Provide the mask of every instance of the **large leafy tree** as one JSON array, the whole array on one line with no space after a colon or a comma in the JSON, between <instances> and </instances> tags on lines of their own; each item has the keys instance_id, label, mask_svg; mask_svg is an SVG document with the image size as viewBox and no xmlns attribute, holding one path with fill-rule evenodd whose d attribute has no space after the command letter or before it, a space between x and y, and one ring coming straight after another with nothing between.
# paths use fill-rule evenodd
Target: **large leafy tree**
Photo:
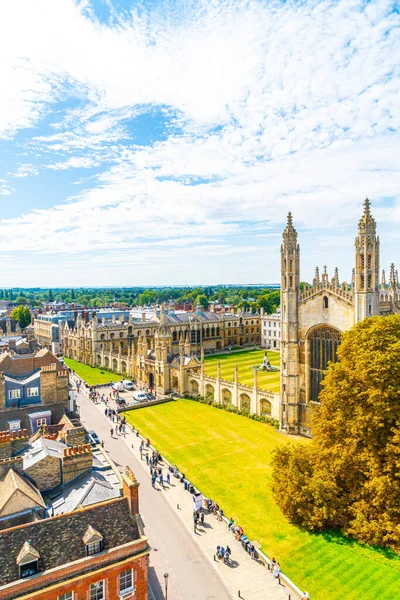
<instances>
[{"instance_id":1,"label":"large leafy tree","mask_svg":"<svg viewBox=\"0 0 400 600\"><path fill-rule=\"evenodd\" d=\"M312 530L339 528L345 533L369 544L386 545L400 552L400 315L376 317L364 320L344 335L338 351L339 362L329 365L320 396L321 405L316 409L313 419L313 439L308 446L287 446L276 450L273 459L273 483L276 500L284 512L292 521Z\"/></svg>"},{"instance_id":2,"label":"large leafy tree","mask_svg":"<svg viewBox=\"0 0 400 600\"><path fill-rule=\"evenodd\" d=\"M14 308L11 314L11 317L16 320L18 320L21 329L23 329L28 326L31 322L31 314L29 309L27 306L19 305L18 307Z\"/></svg>"}]
</instances>

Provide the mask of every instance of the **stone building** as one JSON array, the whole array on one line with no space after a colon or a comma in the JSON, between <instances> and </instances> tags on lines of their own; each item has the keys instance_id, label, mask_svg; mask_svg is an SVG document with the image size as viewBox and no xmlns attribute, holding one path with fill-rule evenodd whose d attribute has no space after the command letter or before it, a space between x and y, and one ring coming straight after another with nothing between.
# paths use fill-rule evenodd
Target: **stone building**
<instances>
[{"instance_id":1,"label":"stone building","mask_svg":"<svg viewBox=\"0 0 400 600\"><path fill-rule=\"evenodd\" d=\"M131 316L126 320L122 315L118 320L115 316L111 321L99 320L95 315L88 323L79 317L72 328L69 323L65 323L62 336L65 356L86 363L107 368L132 377L144 385L161 393L173 390L183 394L187 389L187 373L200 370L199 358L201 351L208 352L219 351L232 346L254 346L260 344L260 316L242 313L218 314L197 307L196 312L184 312L166 311L163 306L159 310L155 309L152 318L134 320Z\"/></svg>"},{"instance_id":2,"label":"stone building","mask_svg":"<svg viewBox=\"0 0 400 600\"><path fill-rule=\"evenodd\" d=\"M54 439L47 431L33 443L23 437L26 446L21 453L10 458L0 458L0 599L5 600L28 598L34 600L108 600L126 598L148 600L148 572L149 546L143 532L139 512L138 482L129 468L121 475L102 448L85 445L71 447Z\"/></svg>"},{"instance_id":3,"label":"stone building","mask_svg":"<svg viewBox=\"0 0 400 600\"><path fill-rule=\"evenodd\" d=\"M380 281L380 243L376 231L376 224L370 212L370 203L367 198L364 203L364 211L358 225L358 231L355 240L355 257L354 268L349 282L340 281L337 267L331 279L325 266L321 275L317 266L312 284L305 284L302 292L300 288L300 249L290 213L283 235L281 250L281 392L280 422L281 428L289 433L311 434L311 418L313 407L318 401L322 380L328 363L337 361L336 351L341 339L341 334L363 319L376 315L384 315L400 312L400 294L397 271L392 263L390 270L389 285L383 270Z\"/></svg>"},{"instance_id":4,"label":"stone building","mask_svg":"<svg viewBox=\"0 0 400 600\"><path fill-rule=\"evenodd\" d=\"M0 355L0 430L16 431L20 429L26 429L33 434L41 425L57 423L67 410L73 410L74 408L69 387L69 376L68 372L59 360L47 349L43 349L31 356L11 354L7 352Z\"/></svg>"},{"instance_id":5,"label":"stone building","mask_svg":"<svg viewBox=\"0 0 400 600\"><path fill-rule=\"evenodd\" d=\"M272 314L264 314L263 308L261 311L261 346L269 349L278 350L280 349L281 333L281 317L280 308L278 308L276 313Z\"/></svg>"}]
</instances>

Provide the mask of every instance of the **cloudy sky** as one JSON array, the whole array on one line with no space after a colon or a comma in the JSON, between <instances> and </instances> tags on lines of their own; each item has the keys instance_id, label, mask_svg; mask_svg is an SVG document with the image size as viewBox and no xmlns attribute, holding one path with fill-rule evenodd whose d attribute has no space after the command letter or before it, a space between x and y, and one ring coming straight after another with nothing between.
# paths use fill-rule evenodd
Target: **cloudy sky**
<instances>
[{"instance_id":1,"label":"cloudy sky","mask_svg":"<svg viewBox=\"0 0 400 600\"><path fill-rule=\"evenodd\" d=\"M0 218L1 286L121 285L279 282L279 245L288 210L292 210L302 250L302 279L311 280L315 264L328 264L330 274L337 264L341 279L349 280L353 259L353 240L364 197L369 196L380 231L383 268L399 260L400 222L400 17L397 3L385 1L171 0L4 0L0 4Z\"/></svg>"}]
</instances>

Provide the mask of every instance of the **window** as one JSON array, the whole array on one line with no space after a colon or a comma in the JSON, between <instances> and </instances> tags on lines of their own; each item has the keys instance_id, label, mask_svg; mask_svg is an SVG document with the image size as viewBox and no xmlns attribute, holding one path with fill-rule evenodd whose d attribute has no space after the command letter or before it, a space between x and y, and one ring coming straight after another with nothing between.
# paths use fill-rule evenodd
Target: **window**
<instances>
[{"instance_id":1,"label":"window","mask_svg":"<svg viewBox=\"0 0 400 600\"><path fill-rule=\"evenodd\" d=\"M17 399L21 398L21 390L19 389L12 389L14 390L9 390L9 399Z\"/></svg>"},{"instance_id":2,"label":"window","mask_svg":"<svg viewBox=\"0 0 400 600\"><path fill-rule=\"evenodd\" d=\"M27 563L23 565L20 565L19 570L20 568L20 577L22 578L29 577L33 575L38 573L38 560L35 560L35 561Z\"/></svg>"},{"instance_id":3,"label":"window","mask_svg":"<svg viewBox=\"0 0 400 600\"><path fill-rule=\"evenodd\" d=\"M323 301L323 308L327 309L329 305L328 297L324 296Z\"/></svg>"},{"instance_id":4,"label":"window","mask_svg":"<svg viewBox=\"0 0 400 600\"><path fill-rule=\"evenodd\" d=\"M13 421L8 421L10 431L18 431L21 427L21 421L19 420L11 420Z\"/></svg>"},{"instance_id":5,"label":"window","mask_svg":"<svg viewBox=\"0 0 400 600\"><path fill-rule=\"evenodd\" d=\"M37 427L44 426L42 425L47 425L47 418L38 418L37 421Z\"/></svg>"},{"instance_id":6,"label":"window","mask_svg":"<svg viewBox=\"0 0 400 600\"><path fill-rule=\"evenodd\" d=\"M30 388L27 388L27 396L30 397L36 397L39 395L39 391L38 387L34 387Z\"/></svg>"},{"instance_id":7,"label":"window","mask_svg":"<svg viewBox=\"0 0 400 600\"><path fill-rule=\"evenodd\" d=\"M121 575L120 576L120 592L126 592L132 590L133 590L133 569L129 569L119 574Z\"/></svg>"},{"instance_id":8,"label":"window","mask_svg":"<svg viewBox=\"0 0 400 600\"><path fill-rule=\"evenodd\" d=\"M71 592L67 592L58 596L58 600L74 600L74 593L72 590Z\"/></svg>"},{"instance_id":9,"label":"window","mask_svg":"<svg viewBox=\"0 0 400 600\"><path fill-rule=\"evenodd\" d=\"M87 556L90 556L98 553L102 551L103 549L103 540L99 540L101 541L94 542L86 545L86 552Z\"/></svg>"},{"instance_id":10,"label":"window","mask_svg":"<svg viewBox=\"0 0 400 600\"><path fill-rule=\"evenodd\" d=\"M104 600L104 580L98 582L90 584L90 600Z\"/></svg>"}]
</instances>

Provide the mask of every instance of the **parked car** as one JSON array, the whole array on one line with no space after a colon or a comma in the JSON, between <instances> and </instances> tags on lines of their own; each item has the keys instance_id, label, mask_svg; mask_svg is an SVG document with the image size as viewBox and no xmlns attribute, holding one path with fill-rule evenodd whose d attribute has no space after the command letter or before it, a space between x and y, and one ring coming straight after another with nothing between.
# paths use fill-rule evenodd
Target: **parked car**
<instances>
[{"instance_id":1,"label":"parked car","mask_svg":"<svg viewBox=\"0 0 400 600\"><path fill-rule=\"evenodd\" d=\"M122 381L118 382L114 382L112 385L112 389L116 391L124 391L124 382Z\"/></svg>"},{"instance_id":2,"label":"parked car","mask_svg":"<svg viewBox=\"0 0 400 600\"><path fill-rule=\"evenodd\" d=\"M126 406L126 404L127 404L125 399L123 398L118 397L115 399L115 403L119 406Z\"/></svg>"},{"instance_id":3,"label":"parked car","mask_svg":"<svg viewBox=\"0 0 400 600\"><path fill-rule=\"evenodd\" d=\"M138 391L135 391L133 394L133 399L139 402L144 402L148 401L148 398L146 393Z\"/></svg>"},{"instance_id":4,"label":"parked car","mask_svg":"<svg viewBox=\"0 0 400 600\"><path fill-rule=\"evenodd\" d=\"M89 439L89 443L92 445L96 445L101 444L100 440L94 430L90 430L88 433Z\"/></svg>"},{"instance_id":5,"label":"parked car","mask_svg":"<svg viewBox=\"0 0 400 600\"><path fill-rule=\"evenodd\" d=\"M133 390L134 386L133 382L129 380L123 380L123 386L125 390Z\"/></svg>"}]
</instances>

